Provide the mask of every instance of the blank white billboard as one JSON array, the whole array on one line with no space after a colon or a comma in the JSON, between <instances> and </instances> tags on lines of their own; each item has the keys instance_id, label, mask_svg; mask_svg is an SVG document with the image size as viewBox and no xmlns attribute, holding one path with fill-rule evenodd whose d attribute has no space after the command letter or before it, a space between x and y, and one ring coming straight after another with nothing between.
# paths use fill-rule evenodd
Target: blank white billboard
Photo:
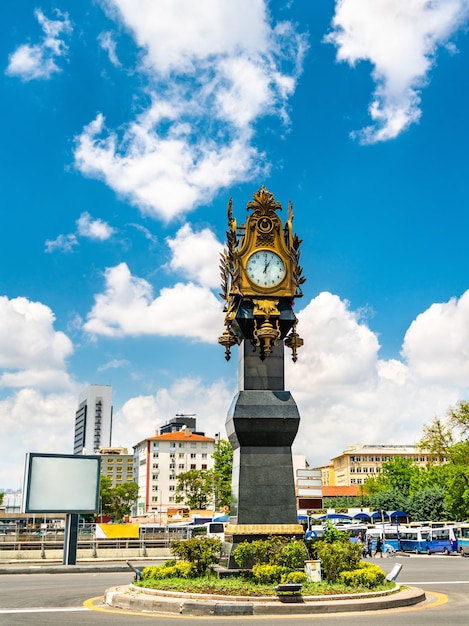
<instances>
[{"instance_id":1,"label":"blank white billboard","mask_svg":"<svg viewBox=\"0 0 469 626\"><path fill-rule=\"evenodd\" d=\"M26 461L23 494L23 513L99 513L100 456L64 455L29 453L26 456Z\"/></svg>"}]
</instances>

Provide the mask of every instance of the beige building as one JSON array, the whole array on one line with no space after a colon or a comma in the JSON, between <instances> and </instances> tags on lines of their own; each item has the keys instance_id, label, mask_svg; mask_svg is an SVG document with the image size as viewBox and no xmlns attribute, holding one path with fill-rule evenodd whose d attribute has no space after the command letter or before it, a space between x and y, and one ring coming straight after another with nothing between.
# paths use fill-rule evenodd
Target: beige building
<instances>
[{"instance_id":1,"label":"beige building","mask_svg":"<svg viewBox=\"0 0 469 626\"><path fill-rule=\"evenodd\" d=\"M363 484L367 478L377 476L381 470L383 462L390 461L397 457L410 459L420 466L426 466L429 460L429 454L418 449L412 445L356 445L350 446L341 454L331 460L331 464L314 468L321 471L323 486L346 486Z\"/></svg>"},{"instance_id":2,"label":"beige building","mask_svg":"<svg viewBox=\"0 0 469 626\"><path fill-rule=\"evenodd\" d=\"M133 454L128 454L127 448L117 447L102 447L98 449L101 456L101 474L111 479L113 487L133 480Z\"/></svg>"}]
</instances>

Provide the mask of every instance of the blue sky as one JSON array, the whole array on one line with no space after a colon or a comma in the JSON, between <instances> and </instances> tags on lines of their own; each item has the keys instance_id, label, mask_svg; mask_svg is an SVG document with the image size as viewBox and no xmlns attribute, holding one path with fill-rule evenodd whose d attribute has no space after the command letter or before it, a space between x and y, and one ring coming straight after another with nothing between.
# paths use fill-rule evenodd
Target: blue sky
<instances>
[{"instance_id":1,"label":"blue sky","mask_svg":"<svg viewBox=\"0 0 469 626\"><path fill-rule=\"evenodd\" d=\"M223 434L226 411L236 390L236 356L227 364L217 338L224 331L217 258L225 240L227 203L231 196L237 221L243 222L253 194L263 183L285 207L293 201L295 230L303 240L304 296L296 305L305 344L295 365L287 363L287 385L298 402L303 421L293 451L304 454L312 465L325 463L352 443L415 443L424 424L469 394L469 309L467 240L469 0L344 0L338 2L183 0L105 0L77 3L25 2L1 6L1 131L0 414L2 422L0 489L21 486L25 452L71 452L78 395L87 384L112 384L115 410L114 444L131 447L177 413L197 413L198 428Z\"/></svg>"}]
</instances>

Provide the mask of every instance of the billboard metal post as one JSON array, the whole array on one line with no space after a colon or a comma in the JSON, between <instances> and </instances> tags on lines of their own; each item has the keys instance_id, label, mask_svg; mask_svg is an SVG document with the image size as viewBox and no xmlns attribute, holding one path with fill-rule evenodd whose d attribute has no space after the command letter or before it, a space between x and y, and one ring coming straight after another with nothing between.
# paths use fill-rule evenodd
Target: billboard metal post
<instances>
[{"instance_id":1,"label":"billboard metal post","mask_svg":"<svg viewBox=\"0 0 469 626\"><path fill-rule=\"evenodd\" d=\"M79 515L75 513L65 515L66 517L64 539L63 565L76 565L77 553L78 525Z\"/></svg>"}]
</instances>

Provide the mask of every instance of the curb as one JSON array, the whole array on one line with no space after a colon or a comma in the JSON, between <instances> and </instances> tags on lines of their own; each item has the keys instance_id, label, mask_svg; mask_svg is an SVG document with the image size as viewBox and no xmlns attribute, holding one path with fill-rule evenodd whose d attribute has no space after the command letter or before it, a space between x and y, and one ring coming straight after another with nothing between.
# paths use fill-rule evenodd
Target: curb
<instances>
[{"instance_id":1,"label":"curb","mask_svg":"<svg viewBox=\"0 0 469 626\"><path fill-rule=\"evenodd\" d=\"M337 613L355 611L370 611L410 606L424 601L426 597L422 589L410 587L402 588L395 586L400 590L391 595L375 595L371 597L359 596L334 596L327 598L314 596L279 598L266 598L238 597L237 599L221 600L219 596L198 596L194 594L165 595L155 590L143 590L133 585L129 585L106 589L104 596L104 603L111 607L126 610L194 616L237 616L315 614Z\"/></svg>"}]
</instances>

